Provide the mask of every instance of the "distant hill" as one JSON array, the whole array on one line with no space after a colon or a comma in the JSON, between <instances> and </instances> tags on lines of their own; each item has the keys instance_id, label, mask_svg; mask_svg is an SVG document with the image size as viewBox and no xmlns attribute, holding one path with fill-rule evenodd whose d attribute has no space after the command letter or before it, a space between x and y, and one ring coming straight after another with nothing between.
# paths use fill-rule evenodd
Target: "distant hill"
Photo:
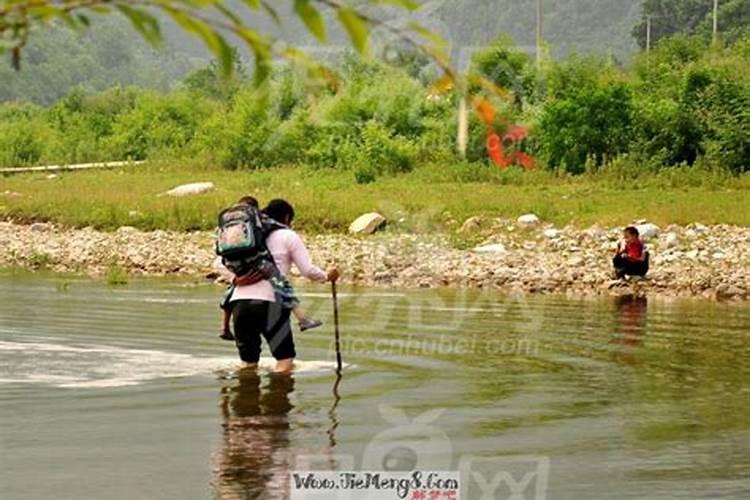
<instances>
[{"instance_id":1,"label":"distant hill","mask_svg":"<svg viewBox=\"0 0 750 500\"><path fill-rule=\"evenodd\" d=\"M0 64L0 101L23 99L44 103L52 102L75 87L98 90L117 85L133 85L163 89L174 87L190 70L205 65L210 57L199 41L185 35L168 22L163 28L168 42L163 50L157 52L141 40L123 19L114 16L110 18L96 18L92 29L80 35L64 27L35 32L24 54L23 69L19 74L11 70L8 64ZM544 37L556 58L572 52L612 54L624 62L638 48L631 32L640 19L640 0L544 0ZM483 45L504 33L509 33L522 48L531 52L534 48L536 0L428 0L423 2L423 8L412 17L449 40L455 56L470 52L470 47ZM278 27L268 19L253 18L253 25L297 45L318 46L288 9L281 12L282 26ZM330 44L346 47L346 37L342 30L332 26L329 30ZM378 16L394 17L394 9L378 10ZM399 11L395 21L405 21L406 17ZM230 5L242 5L241 0L231 0Z\"/></svg>"}]
</instances>

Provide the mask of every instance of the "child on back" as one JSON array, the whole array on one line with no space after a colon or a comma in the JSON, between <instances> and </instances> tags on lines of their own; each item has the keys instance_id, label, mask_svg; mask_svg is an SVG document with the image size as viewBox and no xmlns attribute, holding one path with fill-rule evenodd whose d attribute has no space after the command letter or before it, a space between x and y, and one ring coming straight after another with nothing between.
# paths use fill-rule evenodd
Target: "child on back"
<instances>
[{"instance_id":1,"label":"child on back","mask_svg":"<svg viewBox=\"0 0 750 500\"><path fill-rule=\"evenodd\" d=\"M626 228L623 233L624 245L618 243L613 262L616 278L621 279L627 276L645 276L649 269L648 254L641 239L637 228L631 226Z\"/></svg>"},{"instance_id":2,"label":"child on back","mask_svg":"<svg viewBox=\"0 0 750 500\"><path fill-rule=\"evenodd\" d=\"M270 261L262 263L261 268L251 273L258 281L266 279L271 283L277 301L286 309L290 309L297 320L301 331L303 331L321 326L323 322L312 318L307 318L294 289L288 279L280 273L271 256ZM232 280L219 307L223 310L222 326L218 337L225 340L235 340L231 330L232 305L231 298L235 289L234 280L237 276L231 275ZM271 219L261 212L261 217L264 225L271 230L285 228L283 224ZM259 211L259 203L254 197L248 196L240 199L237 205L246 205ZM226 268L228 263L222 259L222 263Z\"/></svg>"}]
</instances>

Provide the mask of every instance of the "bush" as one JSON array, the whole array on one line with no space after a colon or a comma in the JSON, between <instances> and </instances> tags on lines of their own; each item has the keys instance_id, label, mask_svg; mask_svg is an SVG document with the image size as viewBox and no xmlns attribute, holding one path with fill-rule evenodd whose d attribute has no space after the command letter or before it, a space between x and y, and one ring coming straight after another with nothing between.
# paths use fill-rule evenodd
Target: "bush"
<instances>
[{"instance_id":1,"label":"bush","mask_svg":"<svg viewBox=\"0 0 750 500\"><path fill-rule=\"evenodd\" d=\"M0 167L20 167L38 164L44 155L46 141L52 136L52 132L47 125L38 120L25 119L20 121L10 122L0 122Z\"/></svg>"},{"instance_id":2,"label":"bush","mask_svg":"<svg viewBox=\"0 0 750 500\"><path fill-rule=\"evenodd\" d=\"M173 93L167 95L145 92L137 96L133 109L118 117L112 128L112 135L109 142L113 154L121 159L143 160L158 154L168 153L176 158L190 155L192 142L196 135L200 125L211 113L211 105L205 100L201 100L185 93Z\"/></svg>"},{"instance_id":3,"label":"bush","mask_svg":"<svg viewBox=\"0 0 750 500\"><path fill-rule=\"evenodd\" d=\"M545 105L537 130L537 135L540 150L548 168L559 169L571 173L582 173L588 159L596 165L600 165L610 158L627 151L632 137L633 123L633 106L631 92L627 84L620 82L608 82L595 87L584 87L575 93L566 91L566 97L552 100Z\"/></svg>"},{"instance_id":4,"label":"bush","mask_svg":"<svg viewBox=\"0 0 750 500\"><path fill-rule=\"evenodd\" d=\"M536 74L529 57L526 53L518 48L509 36L503 35L488 46L476 52L472 58L472 72L479 75L503 90L512 92L515 99L516 104L520 105L535 94L536 86ZM481 92L481 86L474 84L470 90L474 94Z\"/></svg>"}]
</instances>

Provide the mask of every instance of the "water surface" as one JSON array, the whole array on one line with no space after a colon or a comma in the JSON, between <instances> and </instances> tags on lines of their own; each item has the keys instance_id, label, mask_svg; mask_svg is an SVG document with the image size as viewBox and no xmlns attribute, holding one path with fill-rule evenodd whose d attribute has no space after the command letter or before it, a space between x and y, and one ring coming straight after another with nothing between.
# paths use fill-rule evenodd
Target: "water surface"
<instances>
[{"instance_id":1,"label":"water surface","mask_svg":"<svg viewBox=\"0 0 750 500\"><path fill-rule=\"evenodd\" d=\"M219 289L212 286L150 280L115 289L86 279L6 273L0 276L0 495L3 499L72 498L285 498L289 471L296 468L464 470L465 498L481 498L482 487L469 472L491 479L501 470L521 478L528 470L537 474L525 497L562 499L645 498L750 498L750 307L745 304L602 298L519 297L473 291L398 291L350 289L339 292L346 373L334 392L331 299L327 287L303 289L304 304L327 325L296 338L301 364L294 378L272 376L268 359L258 374L240 372L233 346L217 339ZM497 489L493 498L510 498L504 486Z\"/></svg>"}]
</instances>

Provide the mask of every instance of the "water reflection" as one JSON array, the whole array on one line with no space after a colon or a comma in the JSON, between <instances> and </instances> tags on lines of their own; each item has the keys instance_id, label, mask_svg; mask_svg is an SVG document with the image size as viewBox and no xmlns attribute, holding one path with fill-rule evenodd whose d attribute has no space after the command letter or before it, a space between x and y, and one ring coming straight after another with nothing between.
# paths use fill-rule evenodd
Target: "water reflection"
<instances>
[{"instance_id":1,"label":"water reflection","mask_svg":"<svg viewBox=\"0 0 750 500\"><path fill-rule=\"evenodd\" d=\"M645 296L629 295L624 295L615 298L615 325L614 338L609 342L627 347L632 347L641 345L646 331L648 304L648 300ZM632 351L620 350L613 353L613 360L628 364L635 364L637 361L636 357Z\"/></svg>"},{"instance_id":2,"label":"water reflection","mask_svg":"<svg viewBox=\"0 0 750 500\"><path fill-rule=\"evenodd\" d=\"M294 406L290 401L290 395L294 390L295 379L289 375L269 374L267 386L261 387L261 377L253 370L241 370L235 384L222 388L220 404L222 419L222 432L221 449L215 453L213 485L217 498L226 499L288 498L288 475L292 465L288 454L290 425L288 415Z\"/></svg>"}]
</instances>

